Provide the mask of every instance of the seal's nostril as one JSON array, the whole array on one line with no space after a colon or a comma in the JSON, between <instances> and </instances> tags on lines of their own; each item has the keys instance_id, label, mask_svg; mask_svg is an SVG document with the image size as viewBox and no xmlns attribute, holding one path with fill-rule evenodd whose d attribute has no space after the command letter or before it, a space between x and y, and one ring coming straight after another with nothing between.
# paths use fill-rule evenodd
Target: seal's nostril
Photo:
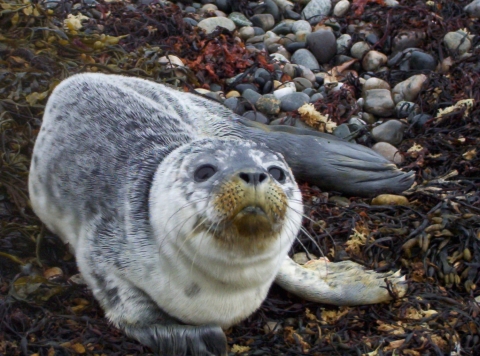
<instances>
[{"instance_id":1,"label":"seal's nostril","mask_svg":"<svg viewBox=\"0 0 480 356\"><path fill-rule=\"evenodd\" d=\"M267 175L263 173L259 173L261 174L258 174L258 182L261 183L267 179Z\"/></svg>"},{"instance_id":2,"label":"seal's nostril","mask_svg":"<svg viewBox=\"0 0 480 356\"><path fill-rule=\"evenodd\" d=\"M267 180L268 176L264 173L253 173L241 172L238 177L248 184L257 185Z\"/></svg>"}]
</instances>

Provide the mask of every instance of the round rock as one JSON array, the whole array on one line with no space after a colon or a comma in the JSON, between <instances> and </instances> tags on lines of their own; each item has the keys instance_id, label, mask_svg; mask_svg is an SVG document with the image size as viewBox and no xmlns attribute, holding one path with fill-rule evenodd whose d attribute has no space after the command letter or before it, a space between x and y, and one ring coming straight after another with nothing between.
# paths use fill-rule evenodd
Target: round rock
<instances>
[{"instance_id":1,"label":"round rock","mask_svg":"<svg viewBox=\"0 0 480 356\"><path fill-rule=\"evenodd\" d=\"M352 37L348 34L342 34L342 35L338 37L336 41L337 45L337 54L347 54L350 47L352 43Z\"/></svg>"},{"instance_id":2,"label":"round rock","mask_svg":"<svg viewBox=\"0 0 480 356\"><path fill-rule=\"evenodd\" d=\"M252 23L256 26L261 28L265 31L267 31L273 28L275 24L275 20L272 14L258 14L253 16L250 19Z\"/></svg>"},{"instance_id":3,"label":"round rock","mask_svg":"<svg viewBox=\"0 0 480 356\"><path fill-rule=\"evenodd\" d=\"M280 107L281 101L278 99L272 94L265 94L258 99L255 105L258 110L267 115L275 115L279 113L280 111Z\"/></svg>"},{"instance_id":4,"label":"round rock","mask_svg":"<svg viewBox=\"0 0 480 356\"><path fill-rule=\"evenodd\" d=\"M311 0L305 7L302 12L302 18L308 21L312 24L316 24L321 21L324 17L329 15L332 7L331 0Z\"/></svg>"},{"instance_id":5,"label":"round rock","mask_svg":"<svg viewBox=\"0 0 480 356\"><path fill-rule=\"evenodd\" d=\"M315 57L309 50L305 49L299 49L293 54L291 58L291 62L297 64L301 65L313 71L319 70L320 66L316 58Z\"/></svg>"},{"instance_id":6,"label":"round rock","mask_svg":"<svg viewBox=\"0 0 480 356\"><path fill-rule=\"evenodd\" d=\"M309 22L304 20L300 20L295 22L294 22L291 28L291 30L293 33L297 33L299 31L312 32L312 28Z\"/></svg>"},{"instance_id":7,"label":"round rock","mask_svg":"<svg viewBox=\"0 0 480 356\"><path fill-rule=\"evenodd\" d=\"M385 142L389 143L394 146L399 144L402 142L405 125L401 122L397 120L390 120L378 126L373 128L371 132L373 139L377 142Z\"/></svg>"},{"instance_id":8,"label":"round rock","mask_svg":"<svg viewBox=\"0 0 480 356\"><path fill-rule=\"evenodd\" d=\"M350 2L347 0L341 0L335 5L334 9L333 14L338 17L343 17L348 11L350 7Z\"/></svg>"},{"instance_id":9,"label":"round rock","mask_svg":"<svg viewBox=\"0 0 480 356\"><path fill-rule=\"evenodd\" d=\"M307 36L307 45L311 52L315 57L320 64L325 64L329 62L336 54L337 46L336 39L334 35L330 30L318 30L313 32Z\"/></svg>"},{"instance_id":10,"label":"round rock","mask_svg":"<svg viewBox=\"0 0 480 356\"><path fill-rule=\"evenodd\" d=\"M362 67L367 71L372 71L374 72L387 63L388 59L386 55L382 53L377 51L371 50L363 57L362 63Z\"/></svg>"},{"instance_id":11,"label":"round rock","mask_svg":"<svg viewBox=\"0 0 480 356\"><path fill-rule=\"evenodd\" d=\"M399 83L393 88L392 93L395 103L402 101L415 101L422 88L423 83L427 80L427 76L423 74L419 74L411 77Z\"/></svg>"},{"instance_id":12,"label":"round rock","mask_svg":"<svg viewBox=\"0 0 480 356\"><path fill-rule=\"evenodd\" d=\"M404 162L404 158L396 147L387 142L377 142L372 148L374 151L380 154L387 159L392 162L396 164L401 164Z\"/></svg>"},{"instance_id":13,"label":"round rock","mask_svg":"<svg viewBox=\"0 0 480 356\"><path fill-rule=\"evenodd\" d=\"M203 20L198 23L198 27L204 29L207 34L209 34L213 32L216 28L216 27L220 27L225 28L230 31L234 31L236 28L235 23L231 20L227 18L223 17L210 17L212 18L207 18Z\"/></svg>"},{"instance_id":14,"label":"round rock","mask_svg":"<svg viewBox=\"0 0 480 356\"><path fill-rule=\"evenodd\" d=\"M310 97L307 95L308 94L295 92L284 96L280 99L281 101L281 107L282 111L284 111L288 112L297 110L299 108L310 101Z\"/></svg>"},{"instance_id":15,"label":"round rock","mask_svg":"<svg viewBox=\"0 0 480 356\"><path fill-rule=\"evenodd\" d=\"M365 92L365 96L364 97L365 101L364 106L365 111L378 116L385 117L391 116L395 108L395 104L392 98L390 91L386 89L372 89Z\"/></svg>"},{"instance_id":16,"label":"round rock","mask_svg":"<svg viewBox=\"0 0 480 356\"><path fill-rule=\"evenodd\" d=\"M351 48L350 52L352 57L356 58L357 59L362 59L366 53L370 51L371 47L370 46L367 42L362 41L360 42L356 42Z\"/></svg>"}]
</instances>

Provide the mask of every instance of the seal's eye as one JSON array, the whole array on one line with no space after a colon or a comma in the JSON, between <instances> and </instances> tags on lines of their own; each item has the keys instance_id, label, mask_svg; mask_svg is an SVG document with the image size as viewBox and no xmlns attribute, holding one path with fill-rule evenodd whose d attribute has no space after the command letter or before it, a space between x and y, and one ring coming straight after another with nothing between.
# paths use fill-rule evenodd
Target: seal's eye
<instances>
[{"instance_id":1,"label":"seal's eye","mask_svg":"<svg viewBox=\"0 0 480 356\"><path fill-rule=\"evenodd\" d=\"M201 166L197 168L194 174L194 178L196 182L203 182L207 180L213 176L216 172L216 168L214 166L206 164Z\"/></svg>"},{"instance_id":2,"label":"seal's eye","mask_svg":"<svg viewBox=\"0 0 480 356\"><path fill-rule=\"evenodd\" d=\"M270 168L269 168L268 172L272 177L273 178L280 183L285 183L286 179L286 176L284 170L280 169L282 168L276 167L275 166Z\"/></svg>"}]
</instances>

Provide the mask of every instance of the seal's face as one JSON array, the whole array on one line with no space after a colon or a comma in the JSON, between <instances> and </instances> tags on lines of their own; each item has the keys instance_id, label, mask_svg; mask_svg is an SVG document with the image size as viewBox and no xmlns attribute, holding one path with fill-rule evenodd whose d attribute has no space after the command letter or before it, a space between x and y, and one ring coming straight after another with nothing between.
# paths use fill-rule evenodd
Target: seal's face
<instances>
[{"instance_id":1,"label":"seal's face","mask_svg":"<svg viewBox=\"0 0 480 356\"><path fill-rule=\"evenodd\" d=\"M271 245L288 227L291 235L295 236L298 217L292 222L293 215L301 214L301 197L291 171L281 156L258 144L246 141L209 139L196 142L181 149L182 153L175 155L180 158L170 163L168 177L173 177L172 172L176 171L174 180L165 186L165 191L179 188L182 192L175 203L183 205L176 207L185 213L190 211L193 216L182 215L190 221L183 223L196 235L208 235L223 249L258 253ZM162 165L168 165L166 160Z\"/></svg>"}]
</instances>

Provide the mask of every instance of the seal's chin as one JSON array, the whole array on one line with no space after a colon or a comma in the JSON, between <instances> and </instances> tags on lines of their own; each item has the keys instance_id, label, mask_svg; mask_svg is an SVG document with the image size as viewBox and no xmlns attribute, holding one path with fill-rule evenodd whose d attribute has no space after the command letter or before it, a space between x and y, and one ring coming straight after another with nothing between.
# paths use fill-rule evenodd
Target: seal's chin
<instances>
[{"instance_id":1,"label":"seal's chin","mask_svg":"<svg viewBox=\"0 0 480 356\"><path fill-rule=\"evenodd\" d=\"M232 220L232 223L238 233L239 237L245 239L259 238L261 239L275 234L274 227L276 225L270 218L263 208L259 206L247 206L240 211Z\"/></svg>"}]
</instances>

